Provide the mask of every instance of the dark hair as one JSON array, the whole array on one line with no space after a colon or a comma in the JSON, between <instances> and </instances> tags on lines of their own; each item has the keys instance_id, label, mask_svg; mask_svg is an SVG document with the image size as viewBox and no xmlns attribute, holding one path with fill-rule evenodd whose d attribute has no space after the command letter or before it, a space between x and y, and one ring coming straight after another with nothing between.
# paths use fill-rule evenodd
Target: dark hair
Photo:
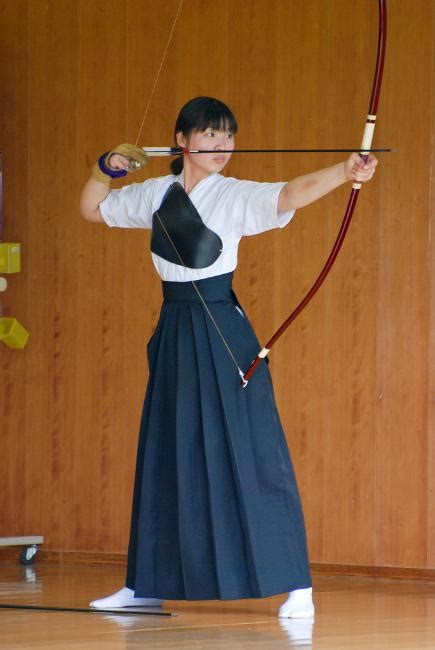
<instances>
[{"instance_id":1,"label":"dark hair","mask_svg":"<svg viewBox=\"0 0 435 650\"><path fill-rule=\"evenodd\" d=\"M176 137L177 133L182 132L185 137L189 136L192 132L199 131L204 131L209 128L220 130L227 129L234 134L237 132L237 122L230 108L220 100L210 97L201 96L192 99L185 104L180 111L175 126L174 132L175 146L177 146ZM170 166L172 173L176 175L180 174L183 168L183 155L180 155L172 161Z\"/></svg>"}]
</instances>

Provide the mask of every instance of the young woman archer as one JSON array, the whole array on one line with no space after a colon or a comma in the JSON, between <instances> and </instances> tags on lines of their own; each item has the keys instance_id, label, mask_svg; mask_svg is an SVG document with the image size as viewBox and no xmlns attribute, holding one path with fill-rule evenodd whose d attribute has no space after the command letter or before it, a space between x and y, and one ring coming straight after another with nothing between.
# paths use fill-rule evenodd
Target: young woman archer
<instances>
[{"instance_id":1,"label":"young woman archer","mask_svg":"<svg viewBox=\"0 0 435 650\"><path fill-rule=\"evenodd\" d=\"M92 607L109 608L136 605L161 606L163 599L188 600L259 598L289 592L279 611L279 617L313 617L314 611L303 514L291 460L276 406L268 364L261 364L245 390L241 390L238 369L246 368L261 348L246 315L232 289L232 277L237 264L237 249L241 238L288 225L295 212L347 182L366 182L372 178L378 161L371 155L365 163L356 152L342 163L284 182L265 183L227 177L221 174L230 158L238 123L227 105L211 97L196 97L182 107L175 126L175 144L185 150L206 150L212 153L182 154L171 163L171 174L111 190L109 181L147 163L143 149L126 144L101 157L82 193L81 211L85 219L117 227L152 229L151 252L156 270L162 281L163 303L159 320L148 346L149 377L140 428L126 582L120 591L91 603Z\"/></svg>"}]
</instances>

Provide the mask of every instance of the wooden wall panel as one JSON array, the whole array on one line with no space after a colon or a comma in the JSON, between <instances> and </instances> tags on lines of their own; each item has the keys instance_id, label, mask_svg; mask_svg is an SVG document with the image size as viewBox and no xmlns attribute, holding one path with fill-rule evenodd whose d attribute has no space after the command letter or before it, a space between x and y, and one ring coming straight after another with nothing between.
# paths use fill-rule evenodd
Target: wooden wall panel
<instances>
[{"instance_id":1,"label":"wooden wall panel","mask_svg":"<svg viewBox=\"0 0 435 650\"><path fill-rule=\"evenodd\" d=\"M0 120L0 146L3 156L3 207L6 225L4 236L6 241L21 241L24 255L30 247L27 229L29 168L27 155L28 75L27 67L28 55L28 9L26 0L19 1L15 4L0 2L0 20L4 31L0 53L2 80ZM2 464L0 474L0 512L5 514L5 520L12 534L18 534L23 525L22 516L25 500L25 488L22 479L25 469L26 430L25 421L25 406L28 387L25 379L28 366L28 355L4 347L0 352L0 437ZM5 316L17 318L25 326L29 323L30 315L27 307L26 292L27 260L23 259L23 274L8 276L8 291L0 295L0 301Z\"/></svg>"},{"instance_id":2,"label":"wooden wall panel","mask_svg":"<svg viewBox=\"0 0 435 650\"><path fill-rule=\"evenodd\" d=\"M71 369L75 353L75 273L74 236L71 220L64 219L70 207L66 198L74 189L75 180L68 169L69 156L75 159L74 115L64 109L75 104L75 94L77 26L76 11L67 2L29 3L29 53L28 144L29 184L28 229L29 245L26 252L27 278L28 325L32 334L26 353L29 365L25 378L28 388L25 414L26 468L24 479L26 494L24 513L26 525L30 530L48 529L48 543L67 544L73 533L73 512L71 460L71 425L75 411L73 380ZM34 491L34 499L26 497Z\"/></svg>"},{"instance_id":3,"label":"wooden wall panel","mask_svg":"<svg viewBox=\"0 0 435 650\"><path fill-rule=\"evenodd\" d=\"M1 347L0 434L4 453L0 456L1 534L43 533L51 550L120 553L126 551L138 424L147 375L145 346L158 317L162 293L149 256L149 233L112 230L82 221L77 211L80 191L98 154L122 141L136 141L179 2L117 1L20 0L0 5L4 34L0 48L2 96L0 147L4 153L6 237L23 243L23 273L12 278L3 297L6 313L16 315L32 331L28 348L20 353ZM433 423L429 406L433 389L433 284L430 265L430 174L431 170L433 7L424 0L389 3L387 63L375 143L396 149L382 158L375 181L363 189L347 241L326 284L272 352L271 364L278 401L303 496L312 561L327 563L434 568ZM139 144L168 145L178 108L193 95L210 94L228 101L239 119L238 145L245 147L345 147L359 144L368 102L376 37L376 2L337 0L333 3L274 0L220 0L207 6L200 0L185 0L140 135ZM335 237L350 189L344 188L297 213L289 228L242 241L236 287L263 344L296 304L320 270ZM262 180L285 180L342 159L339 155L234 156L227 173ZM155 160L132 180L168 173L168 160Z\"/></svg>"},{"instance_id":4,"label":"wooden wall panel","mask_svg":"<svg viewBox=\"0 0 435 650\"><path fill-rule=\"evenodd\" d=\"M433 469L435 465L435 441L433 435L428 437L428 459L427 463L428 473L428 566L435 566L435 473ZM430 287L430 307L429 332L429 371L428 394L428 431L434 431L435 423L435 286L431 280ZM431 111L430 122L432 126L430 168L433 169L435 164L435 148L434 144L435 136L435 96L433 92L431 100ZM429 204L430 216L429 225L430 231L434 233L435 221L435 177L432 173L430 184L430 197ZM435 242L433 236L430 241L430 268L435 268ZM428 75L429 85L435 74L435 61L432 60L432 70L429 64ZM435 12L432 14L432 51L435 43Z\"/></svg>"},{"instance_id":5,"label":"wooden wall panel","mask_svg":"<svg viewBox=\"0 0 435 650\"><path fill-rule=\"evenodd\" d=\"M378 335L379 379L380 400L378 410L377 459L379 483L377 506L377 555L379 563L401 565L426 566L429 549L427 545L428 475L434 468L427 465L429 443L434 432L428 427L429 323L431 270L429 264L430 246L430 183L431 109L430 93L433 74L430 52L433 47L430 31L430 16L426 15L428 26L424 28L424 3L417 3L408 16L394 3L391 16L395 27L390 37L393 60L386 78L386 127L389 141L393 138L397 154L387 161L382 176L381 192L383 211L380 234L382 266L379 277L380 293ZM405 53L400 45L403 39L412 35L411 57ZM426 124L427 128L406 128L411 109L415 126Z\"/></svg>"},{"instance_id":6,"label":"wooden wall panel","mask_svg":"<svg viewBox=\"0 0 435 650\"><path fill-rule=\"evenodd\" d=\"M126 262L125 251L125 235L122 231L99 228L94 225L79 221L77 211L79 193L75 193L74 215L80 226L80 267L78 271L78 290L82 307L77 322L77 333L80 349L76 389L80 406L74 440L74 475L78 492L75 517L75 547L94 551L101 547L116 548L125 544L125 532L113 524L119 517L125 523L124 472L124 442L128 405L125 400L128 371L123 360L126 337L125 310L125 284L122 270ZM126 97L126 5L114 2L80 2L80 57L79 61L77 137L79 152L86 151L86 155L92 163L102 151L125 139Z\"/></svg>"}]
</instances>

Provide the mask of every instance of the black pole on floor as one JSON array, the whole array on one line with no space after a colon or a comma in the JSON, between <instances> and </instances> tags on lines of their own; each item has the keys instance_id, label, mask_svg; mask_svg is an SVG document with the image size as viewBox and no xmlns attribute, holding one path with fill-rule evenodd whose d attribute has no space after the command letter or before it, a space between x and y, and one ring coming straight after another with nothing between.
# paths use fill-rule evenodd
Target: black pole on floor
<instances>
[{"instance_id":1,"label":"black pole on floor","mask_svg":"<svg viewBox=\"0 0 435 650\"><path fill-rule=\"evenodd\" d=\"M173 613L166 611L144 611L143 609L135 608L104 609L94 608L84 608L62 607L38 605L6 604L0 603L0 608L5 609L31 610L40 611L72 612L103 614L139 615L160 616L173 616Z\"/></svg>"}]
</instances>

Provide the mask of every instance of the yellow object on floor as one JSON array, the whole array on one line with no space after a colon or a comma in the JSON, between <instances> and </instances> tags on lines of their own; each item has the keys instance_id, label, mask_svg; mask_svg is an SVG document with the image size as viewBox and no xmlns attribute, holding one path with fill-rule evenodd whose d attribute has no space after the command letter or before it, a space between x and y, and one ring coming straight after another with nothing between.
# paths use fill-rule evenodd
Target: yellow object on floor
<instances>
[{"instance_id":1,"label":"yellow object on floor","mask_svg":"<svg viewBox=\"0 0 435 650\"><path fill-rule=\"evenodd\" d=\"M0 318L0 341L10 348L17 349L23 349L26 345L30 333L21 325L17 319L13 318Z\"/></svg>"}]
</instances>

